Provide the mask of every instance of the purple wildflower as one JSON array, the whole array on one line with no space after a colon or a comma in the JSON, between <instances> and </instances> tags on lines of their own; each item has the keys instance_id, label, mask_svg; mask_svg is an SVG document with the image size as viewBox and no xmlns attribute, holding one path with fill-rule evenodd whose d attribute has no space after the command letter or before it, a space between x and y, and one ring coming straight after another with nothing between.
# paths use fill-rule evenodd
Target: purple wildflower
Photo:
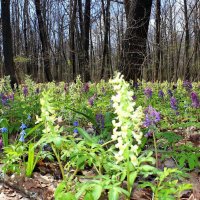
<instances>
[{"instance_id":1,"label":"purple wildflower","mask_svg":"<svg viewBox=\"0 0 200 200\"><path fill-rule=\"evenodd\" d=\"M37 88L36 89L35 93L38 94L39 94L40 90L41 89Z\"/></svg>"},{"instance_id":2,"label":"purple wildflower","mask_svg":"<svg viewBox=\"0 0 200 200\"><path fill-rule=\"evenodd\" d=\"M133 94L132 99L134 102L137 98L137 96L135 95L134 96Z\"/></svg>"},{"instance_id":3,"label":"purple wildflower","mask_svg":"<svg viewBox=\"0 0 200 200\"><path fill-rule=\"evenodd\" d=\"M2 151L3 143L2 138L0 138L0 151Z\"/></svg>"},{"instance_id":4,"label":"purple wildflower","mask_svg":"<svg viewBox=\"0 0 200 200\"><path fill-rule=\"evenodd\" d=\"M9 99L13 101L14 101L14 93L13 93L9 95Z\"/></svg>"},{"instance_id":5,"label":"purple wildflower","mask_svg":"<svg viewBox=\"0 0 200 200\"><path fill-rule=\"evenodd\" d=\"M3 94L2 97L2 104L5 105L7 104L8 100L7 96Z\"/></svg>"},{"instance_id":6,"label":"purple wildflower","mask_svg":"<svg viewBox=\"0 0 200 200\"><path fill-rule=\"evenodd\" d=\"M105 89L106 88L102 87L102 93L105 93Z\"/></svg>"},{"instance_id":7,"label":"purple wildflower","mask_svg":"<svg viewBox=\"0 0 200 200\"><path fill-rule=\"evenodd\" d=\"M163 99L164 97L164 93L161 89L160 91L159 89L158 96Z\"/></svg>"},{"instance_id":8,"label":"purple wildflower","mask_svg":"<svg viewBox=\"0 0 200 200\"><path fill-rule=\"evenodd\" d=\"M28 88L29 87L25 86L23 88L23 93L26 98L28 94Z\"/></svg>"},{"instance_id":9,"label":"purple wildflower","mask_svg":"<svg viewBox=\"0 0 200 200\"><path fill-rule=\"evenodd\" d=\"M88 99L88 104L91 106L95 105L94 104L94 100L95 100L97 95L95 93L93 96Z\"/></svg>"},{"instance_id":10,"label":"purple wildflower","mask_svg":"<svg viewBox=\"0 0 200 200\"><path fill-rule=\"evenodd\" d=\"M104 115L101 114L97 114L96 116L96 120L97 124L102 128L100 129L103 129L105 125L104 119Z\"/></svg>"},{"instance_id":11,"label":"purple wildflower","mask_svg":"<svg viewBox=\"0 0 200 200\"><path fill-rule=\"evenodd\" d=\"M146 88L144 91L144 93L147 98L151 98L152 97L152 93L153 93L151 88Z\"/></svg>"},{"instance_id":12,"label":"purple wildflower","mask_svg":"<svg viewBox=\"0 0 200 200\"><path fill-rule=\"evenodd\" d=\"M149 106L145 111L145 120L143 124L145 127L149 127L156 124L157 123L161 120L160 113L155 110L152 106Z\"/></svg>"},{"instance_id":13,"label":"purple wildflower","mask_svg":"<svg viewBox=\"0 0 200 200\"><path fill-rule=\"evenodd\" d=\"M153 136L153 132L152 131L148 131L144 136L147 138L149 138Z\"/></svg>"},{"instance_id":14,"label":"purple wildflower","mask_svg":"<svg viewBox=\"0 0 200 200\"><path fill-rule=\"evenodd\" d=\"M136 82L134 83L134 87L136 90L140 87L139 86L138 82Z\"/></svg>"},{"instance_id":15,"label":"purple wildflower","mask_svg":"<svg viewBox=\"0 0 200 200\"><path fill-rule=\"evenodd\" d=\"M65 83L64 86L64 91L67 92L68 88L67 83Z\"/></svg>"},{"instance_id":16,"label":"purple wildflower","mask_svg":"<svg viewBox=\"0 0 200 200\"><path fill-rule=\"evenodd\" d=\"M177 84L175 84L172 86L173 90L177 89Z\"/></svg>"},{"instance_id":17,"label":"purple wildflower","mask_svg":"<svg viewBox=\"0 0 200 200\"><path fill-rule=\"evenodd\" d=\"M171 97L170 100L170 105L173 110L178 110L178 105L177 101L175 97Z\"/></svg>"},{"instance_id":18,"label":"purple wildflower","mask_svg":"<svg viewBox=\"0 0 200 200\"><path fill-rule=\"evenodd\" d=\"M89 88L89 83L85 83L83 87L83 92L87 93L88 91L89 93L90 86Z\"/></svg>"},{"instance_id":19,"label":"purple wildflower","mask_svg":"<svg viewBox=\"0 0 200 200\"><path fill-rule=\"evenodd\" d=\"M197 93L193 92L191 92L191 93L192 107L197 108L199 108L200 107L200 103Z\"/></svg>"},{"instance_id":20,"label":"purple wildflower","mask_svg":"<svg viewBox=\"0 0 200 200\"><path fill-rule=\"evenodd\" d=\"M192 83L189 81L187 80L183 82L183 87L188 91L190 91L192 88Z\"/></svg>"},{"instance_id":21,"label":"purple wildflower","mask_svg":"<svg viewBox=\"0 0 200 200\"><path fill-rule=\"evenodd\" d=\"M168 92L169 97L171 98L173 95L172 91L169 89Z\"/></svg>"}]
</instances>

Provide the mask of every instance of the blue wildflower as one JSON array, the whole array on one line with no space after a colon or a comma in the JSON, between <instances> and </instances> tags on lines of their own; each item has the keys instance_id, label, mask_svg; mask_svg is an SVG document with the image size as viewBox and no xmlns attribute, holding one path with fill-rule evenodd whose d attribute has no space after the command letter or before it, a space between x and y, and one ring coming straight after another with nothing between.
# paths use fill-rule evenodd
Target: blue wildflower
<instances>
[{"instance_id":1,"label":"blue wildflower","mask_svg":"<svg viewBox=\"0 0 200 200\"><path fill-rule=\"evenodd\" d=\"M29 114L27 118L29 120L31 120L31 116Z\"/></svg>"},{"instance_id":2,"label":"blue wildflower","mask_svg":"<svg viewBox=\"0 0 200 200\"><path fill-rule=\"evenodd\" d=\"M79 125L78 121L75 121L73 124L73 126L77 127Z\"/></svg>"},{"instance_id":3,"label":"blue wildflower","mask_svg":"<svg viewBox=\"0 0 200 200\"><path fill-rule=\"evenodd\" d=\"M20 127L20 129L24 130L25 129L28 127L23 123L22 123Z\"/></svg>"},{"instance_id":4,"label":"blue wildflower","mask_svg":"<svg viewBox=\"0 0 200 200\"><path fill-rule=\"evenodd\" d=\"M24 136L26 135L25 129L24 131L23 129L20 133L20 137L19 140L20 142L24 142L25 140Z\"/></svg>"},{"instance_id":5,"label":"blue wildflower","mask_svg":"<svg viewBox=\"0 0 200 200\"><path fill-rule=\"evenodd\" d=\"M98 142L98 144L101 144L101 146L104 142L103 138L102 140L101 138Z\"/></svg>"},{"instance_id":6,"label":"blue wildflower","mask_svg":"<svg viewBox=\"0 0 200 200\"><path fill-rule=\"evenodd\" d=\"M8 131L8 129L4 127L2 127L1 130L2 133L7 133Z\"/></svg>"}]
</instances>

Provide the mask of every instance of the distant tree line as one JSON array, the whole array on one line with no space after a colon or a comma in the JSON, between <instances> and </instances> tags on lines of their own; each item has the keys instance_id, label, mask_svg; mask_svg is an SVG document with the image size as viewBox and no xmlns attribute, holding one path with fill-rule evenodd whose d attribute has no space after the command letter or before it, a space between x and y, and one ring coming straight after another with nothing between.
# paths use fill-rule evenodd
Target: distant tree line
<instances>
[{"instance_id":1,"label":"distant tree line","mask_svg":"<svg viewBox=\"0 0 200 200\"><path fill-rule=\"evenodd\" d=\"M144 79L153 81L160 80L176 81L178 78L190 80L200 80L200 4L199 0L93 0L1 0L1 8L0 63L0 75L10 75L12 85L17 82L19 83L23 82L25 74L31 75L34 80L39 82L48 81L71 81L75 80L76 76L80 74L84 81L107 79L112 76L115 70L121 71L125 76L127 80L137 81L137 79Z\"/></svg>"}]
</instances>

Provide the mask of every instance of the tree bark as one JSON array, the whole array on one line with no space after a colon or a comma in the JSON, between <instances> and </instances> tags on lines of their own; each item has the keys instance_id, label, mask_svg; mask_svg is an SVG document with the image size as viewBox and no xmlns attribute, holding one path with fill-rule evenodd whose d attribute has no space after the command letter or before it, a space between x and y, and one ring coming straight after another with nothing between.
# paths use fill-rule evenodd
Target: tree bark
<instances>
[{"instance_id":1,"label":"tree bark","mask_svg":"<svg viewBox=\"0 0 200 200\"><path fill-rule=\"evenodd\" d=\"M69 40L70 60L70 64L72 67L73 80L75 80L77 75L76 70L76 63L75 46L75 28L76 18L77 4L77 0L71 0L70 13L70 24L69 28L70 27L69 33L70 37Z\"/></svg>"},{"instance_id":2,"label":"tree bark","mask_svg":"<svg viewBox=\"0 0 200 200\"><path fill-rule=\"evenodd\" d=\"M156 36L156 57L155 68L154 77L154 81L158 80L159 76L160 64L160 58L161 54L160 47L161 49L160 42L160 37L161 31L160 33L161 21L161 4L160 0L156 0L156 34L155 32Z\"/></svg>"},{"instance_id":3,"label":"tree bark","mask_svg":"<svg viewBox=\"0 0 200 200\"><path fill-rule=\"evenodd\" d=\"M45 22L44 22L41 10L41 4L40 0L35 0L35 5L36 11L38 22L40 37L40 38L42 45L42 49L44 64L44 69L47 81L52 81L53 79L51 71L50 66L48 43L47 33L46 26Z\"/></svg>"},{"instance_id":4,"label":"tree bark","mask_svg":"<svg viewBox=\"0 0 200 200\"><path fill-rule=\"evenodd\" d=\"M90 23L90 19L91 15L90 17L91 10L90 12L91 6L91 0L86 0L85 5L84 22L84 40L83 38L84 43L83 48L84 46L84 63L85 61L84 68L84 74L85 82L87 82L91 80L90 72L89 67L89 43Z\"/></svg>"},{"instance_id":5,"label":"tree bark","mask_svg":"<svg viewBox=\"0 0 200 200\"><path fill-rule=\"evenodd\" d=\"M18 84L15 72L15 67L13 58L13 54L12 37L12 33L10 19L10 0L1 0L1 10L2 26L3 44L4 63L5 75L10 75L12 89L14 89L14 84Z\"/></svg>"},{"instance_id":6,"label":"tree bark","mask_svg":"<svg viewBox=\"0 0 200 200\"><path fill-rule=\"evenodd\" d=\"M109 46L109 40L110 24L110 0L107 0L106 10L104 4L104 0L102 0L102 6L104 22L104 41L103 50L101 72L101 78L103 78L105 76L105 69L108 69L106 72L106 76L107 74L109 77L110 72L109 74L109 68L111 63L110 63Z\"/></svg>"},{"instance_id":7,"label":"tree bark","mask_svg":"<svg viewBox=\"0 0 200 200\"><path fill-rule=\"evenodd\" d=\"M127 80L132 80L137 81L138 78L141 78L141 68L145 58L146 54L146 43L149 23L151 11L152 4L152 0L131 0L133 1L128 0L130 1L125 1L124 3L126 7L125 10L129 13L126 13L127 23L127 27L124 39L123 38L123 42L122 63L120 67L120 68L124 75Z\"/></svg>"},{"instance_id":8,"label":"tree bark","mask_svg":"<svg viewBox=\"0 0 200 200\"><path fill-rule=\"evenodd\" d=\"M190 60L189 57L190 40L189 29L188 13L187 4L187 0L184 0L184 11L185 27L185 72L184 76L186 80L189 80L190 79L190 75L189 60Z\"/></svg>"}]
</instances>

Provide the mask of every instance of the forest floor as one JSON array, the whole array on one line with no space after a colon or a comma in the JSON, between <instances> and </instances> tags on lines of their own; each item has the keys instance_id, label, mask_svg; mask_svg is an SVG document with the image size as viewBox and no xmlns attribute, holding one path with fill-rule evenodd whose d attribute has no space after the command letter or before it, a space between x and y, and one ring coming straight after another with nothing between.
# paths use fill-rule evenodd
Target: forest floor
<instances>
[{"instance_id":1,"label":"forest floor","mask_svg":"<svg viewBox=\"0 0 200 200\"><path fill-rule=\"evenodd\" d=\"M24 176L16 175L6 175L2 173L0 179L0 200L50 200L54 200L54 192L57 186L61 179L61 175L58 164L56 162L52 163L42 161L38 161L35 172L33 174L32 178L28 178ZM200 173L199 169L196 169L188 173L188 177L186 180L187 182L192 184L192 190L187 190L182 193L181 200L200 200ZM151 200L153 199L151 190L147 188L145 189L137 189L137 182L134 188L135 188L130 200ZM172 158L168 158L163 161L159 160L159 168L167 167L170 168L176 168L175 162ZM174 130L177 132L186 136L180 144L186 142L191 141L195 143L200 139L198 138L194 138L188 137L188 130L193 130L192 126L190 129L184 130ZM81 172L83 176L84 175L88 174L92 175L92 170L85 170ZM81 179L80 177L79 181L83 182L88 180L84 179ZM101 200L106 200L108 199L102 196ZM198 135L200 130L196 130ZM0 173L2 166L4 165L0 165ZM122 198L119 200L123 200L123 196Z\"/></svg>"}]
</instances>

